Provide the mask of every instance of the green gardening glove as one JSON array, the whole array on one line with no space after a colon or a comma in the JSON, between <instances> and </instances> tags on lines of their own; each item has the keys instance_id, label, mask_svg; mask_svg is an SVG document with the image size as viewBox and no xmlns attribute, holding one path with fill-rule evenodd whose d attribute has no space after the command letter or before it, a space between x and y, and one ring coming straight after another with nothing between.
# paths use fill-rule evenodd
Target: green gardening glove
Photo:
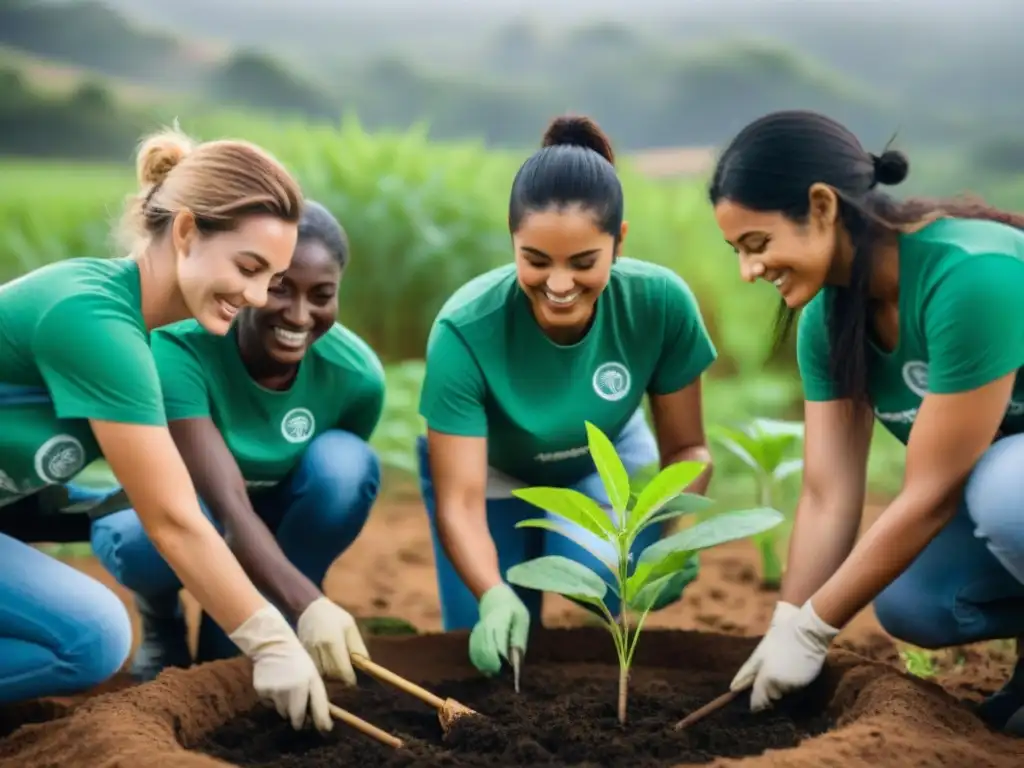
<instances>
[{"instance_id":1,"label":"green gardening glove","mask_svg":"<svg viewBox=\"0 0 1024 768\"><path fill-rule=\"evenodd\" d=\"M502 583L486 591L479 602L479 619L471 633L469 643L469 657L474 666L487 677L500 673L503 659L509 660L511 647L518 647L525 653L530 624L530 615L525 605L507 584Z\"/></svg>"}]
</instances>

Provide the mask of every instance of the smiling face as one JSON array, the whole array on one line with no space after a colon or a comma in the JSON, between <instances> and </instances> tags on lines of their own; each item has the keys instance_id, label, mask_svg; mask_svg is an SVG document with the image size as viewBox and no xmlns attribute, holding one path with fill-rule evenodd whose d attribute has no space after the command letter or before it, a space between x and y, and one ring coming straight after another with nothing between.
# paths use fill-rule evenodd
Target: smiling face
<instances>
[{"instance_id":1,"label":"smiling face","mask_svg":"<svg viewBox=\"0 0 1024 768\"><path fill-rule=\"evenodd\" d=\"M239 319L239 331L241 345L244 350L262 350L266 357L278 364L289 366L298 364L312 344L330 330L336 319L338 308L338 285L342 275L342 269L327 248L317 240L305 240L296 247L291 264L278 283L270 288L266 304L262 308L244 310Z\"/></svg>"},{"instance_id":2,"label":"smiling face","mask_svg":"<svg viewBox=\"0 0 1024 768\"><path fill-rule=\"evenodd\" d=\"M548 335L560 341L570 341L584 332L593 313L595 302L609 280L613 259L619 252L628 227L623 223L618 246L614 237L598 228L591 212L574 207L563 210L533 212L524 217L518 229L512 236L519 283L529 299L536 319Z\"/></svg>"},{"instance_id":3,"label":"smiling face","mask_svg":"<svg viewBox=\"0 0 1024 768\"><path fill-rule=\"evenodd\" d=\"M267 301L267 291L272 280L288 268L297 237L297 225L268 215L250 216L242 219L232 231L200 235L190 214L178 215L173 226L173 246L177 255L178 284L183 299L192 316L209 332L219 335L227 333L240 308L244 306L261 306Z\"/></svg>"},{"instance_id":4,"label":"smiling face","mask_svg":"<svg viewBox=\"0 0 1024 768\"><path fill-rule=\"evenodd\" d=\"M842 282L839 268L840 260L835 257L840 230L837 224L838 202L832 190L812 188L810 212L806 223L798 223L777 211L759 211L747 208L728 199L721 199L714 210L717 223L725 239L738 253L742 278L750 283L760 279L773 283L789 308L796 309L808 303L825 284L837 284Z\"/></svg>"}]
</instances>

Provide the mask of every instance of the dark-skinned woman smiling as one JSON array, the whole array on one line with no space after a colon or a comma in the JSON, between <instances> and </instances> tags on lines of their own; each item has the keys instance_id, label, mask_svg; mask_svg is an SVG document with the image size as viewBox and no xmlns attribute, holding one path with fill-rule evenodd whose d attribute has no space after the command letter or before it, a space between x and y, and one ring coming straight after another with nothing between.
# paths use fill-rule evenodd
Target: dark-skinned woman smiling
<instances>
[{"instance_id":1,"label":"dark-skinned woman smiling","mask_svg":"<svg viewBox=\"0 0 1024 768\"><path fill-rule=\"evenodd\" d=\"M203 507L258 587L296 624L298 635L324 676L355 683L349 652L369 655L351 614L324 596L319 586L329 566L358 538L378 493L381 465L368 443L383 408L384 374L379 358L361 338L337 322L339 284L350 254L344 229L321 204L306 201L292 262L262 308L243 309L226 337L211 335L190 320L153 335L152 347L160 375L170 429L194 481ZM98 558L122 585L133 591L142 620L143 639L131 666L139 679L152 679L165 667L190 665L186 627L179 599L180 582L150 542L134 510L127 508L94 521L91 540ZM237 655L235 644L203 616L196 662Z\"/></svg>"}]
</instances>

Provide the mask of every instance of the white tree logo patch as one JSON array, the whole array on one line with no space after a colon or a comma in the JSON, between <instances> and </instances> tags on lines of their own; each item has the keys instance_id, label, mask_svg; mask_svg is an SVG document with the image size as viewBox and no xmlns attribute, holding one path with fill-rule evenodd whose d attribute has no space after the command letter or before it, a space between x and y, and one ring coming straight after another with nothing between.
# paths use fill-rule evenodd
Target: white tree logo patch
<instances>
[{"instance_id":1,"label":"white tree logo patch","mask_svg":"<svg viewBox=\"0 0 1024 768\"><path fill-rule=\"evenodd\" d=\"M284 438L291 443L301 443L310 439L314 432L315 426L315 419L311 411L305 408L294 408L286 413L282 420L281 431Z\"/></svg>"},{"instance_id":2,"label":"white tree logo patch","mask_svg":"<svg viewBox=\"0 0 1024 768\"><path fill-rule=\"evenodd\" d=\"M619 362L609 362L598 366L593 375L592 384L595 391L601 398L610 401L616 401L626 396L630 388L630 374L628 369Z\"/></svg>"},{"instance_id":3,"label":"white tree logo patch","mask_svg":"<svg viewBox=\"0 0 1024 768\"><path fill-rule=\"evenodd\" d=\"M902 373L905 383L912 392L923 398L928 394L928 364L921 361L909 361L903 366Z\"/></svg>"},{"instance_id":4,"label":"white tree logo patch","mask_svg":"<svg viewBox=\"0 0 1024 768\"><path fill-rule=\"evenodd\" d=\"M77 439L70 435L62 434L49 438L36 452L34 458L34 468L37 475L40 479L49 484L57 484L66 482L80 472L84 466L85 453L82 445Z\"/></svg>"}]
</instances>

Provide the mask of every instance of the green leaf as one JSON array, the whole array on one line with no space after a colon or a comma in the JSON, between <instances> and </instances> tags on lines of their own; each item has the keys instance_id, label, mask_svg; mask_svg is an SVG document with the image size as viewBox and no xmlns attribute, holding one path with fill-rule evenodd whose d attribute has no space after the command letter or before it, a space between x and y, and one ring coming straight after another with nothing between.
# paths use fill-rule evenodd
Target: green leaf
<instances>
[{"instance_id":1,"label":"green leaf","mask_svg":"<svg viewBox=\"0 0 1024 768\"><path fill-rule=\"evenodd\" d=\"M685 515L702 512L714 506L714 501L706 497L694 494L684 494L677 496L662 506L661 511L645 520L643 524L638 527L635 532L637 534L649 527L656 524Z\"/></svg>"},{"instance_id":2,"label":"green leaf","mask_svg":"<svg viewBox=\"0 0 1024 768\"><path fill-rule=\"evenodd\" d=\"M752 423L752 427L756 432L766 436L783 436L797 438L802 438L804 434L804 426L802 422L796 421L790 421L762 418L755 418Z\"/></svg>"},{"instance_id":3,"label":"green leaf","mask_svg":"<svg viewBox=\"0 0 1024 768\"><path fill-rule=\"evenodd\" d=\"M696 557L691 555L681 568L651 579L639 589L628 604L631 610L642 613L662 607L668 602L668 598L678 596L686 586L694 580L697 575L698 570Z\"/></svg>"},{"instance_id":4,"label":"green leaf","mask_svg":"<svg viewBox=\"0 0 1024 768\"><path fill-rule=\"evenodd\" d=\"M771 529L783 522L784 518L781 512L770 508L756 508L747 510L724 512L654 543L643 551L638 559L638 571L640 563L657 563L674 553L699 551L732 541L750 537Z\"/></svg>"},{"instance_id":5,"label":"green leaf","mask_svg":"<svg viewBox=\"0 0 1024 768\"><path fill-rule=\"evenodd\" d=\"M655 478L649 482L641 493L629 517L629 529L634 530L649 517L661 510L666 503L675 498L699 476L706 466L703 462L685 461L672 464L661 470Z\"/></svg>"},{"instance_id":6,"label":"green leaf","mask_svg":"<svg viewBox=\"0 0 1024 768\"><path fill-rule=\"evenodd\" d=\"M618 569L618 564L616 560L601 552L592 544L587 542L585 537L575 532L571 532L566 530L554 521L544 518L522 520L516 524L515 528L536 528L559 534L575 543L606 565L612 573L616 573ZM606 539L600 541L611 544Z\"/></svg>"},{"instance_id":7,"label":"green leaf","mask_svg":"<svg viewBox=\"0 0 1024 768\"><path fill-rule=\"evenodd\" d=\"M776 468L773 476L776 481L781 481L794 474L803 470L803 459L792 459L780 463Z\"/></svg>"},{"instance_id":8,"label":"green leaf","mask_svg":"<svg viewBox=\"0 0 1024 768\"><path fill-rule=\"evenodd\" d=\"M617 453L613 444L603 432L591 422L585 422L591 455L605 488L610 503L617 514L620 523L624 528L626 517L625 513L630 496L630 486L628 473Z\"/></svg>"},{"instance_id":9,"label":"green leaf","mask_svg":"<svg viewBox=\"0 0 1024 768\"><path fill-rule=\"evenodd\" d=\"M563 556L552 555L538 558L515 565L508 569L505 577L510 583L526 588L555 593L584 602L597 605L601 604L607 592L607 586L600 576L585 566Z\"/></svg>"},{"instance_id":10,"label":"green leaf","mask_svg":"<svg viewBox=\"0 0 1024 768\"><path fill-rule=\"evenodd\" d=\"M542 509L574 523L604 539L614 541L617 535L616 528L608 514L596 501L574 489L546 487L542 486L512 490L514 496Z\"/></svg>"},{"instance_id":11,"label":"green leaf","mask_svg":"<svg viewBox=\"0 0 1024 768\"><path fill-rule=\"evenodd\" d=\"M748 466L756 471L762 469L762 459L760 447L756 440L741 429L722 426L709 428L709 436L728 450Z\"/></svg>"}]
</instances>

